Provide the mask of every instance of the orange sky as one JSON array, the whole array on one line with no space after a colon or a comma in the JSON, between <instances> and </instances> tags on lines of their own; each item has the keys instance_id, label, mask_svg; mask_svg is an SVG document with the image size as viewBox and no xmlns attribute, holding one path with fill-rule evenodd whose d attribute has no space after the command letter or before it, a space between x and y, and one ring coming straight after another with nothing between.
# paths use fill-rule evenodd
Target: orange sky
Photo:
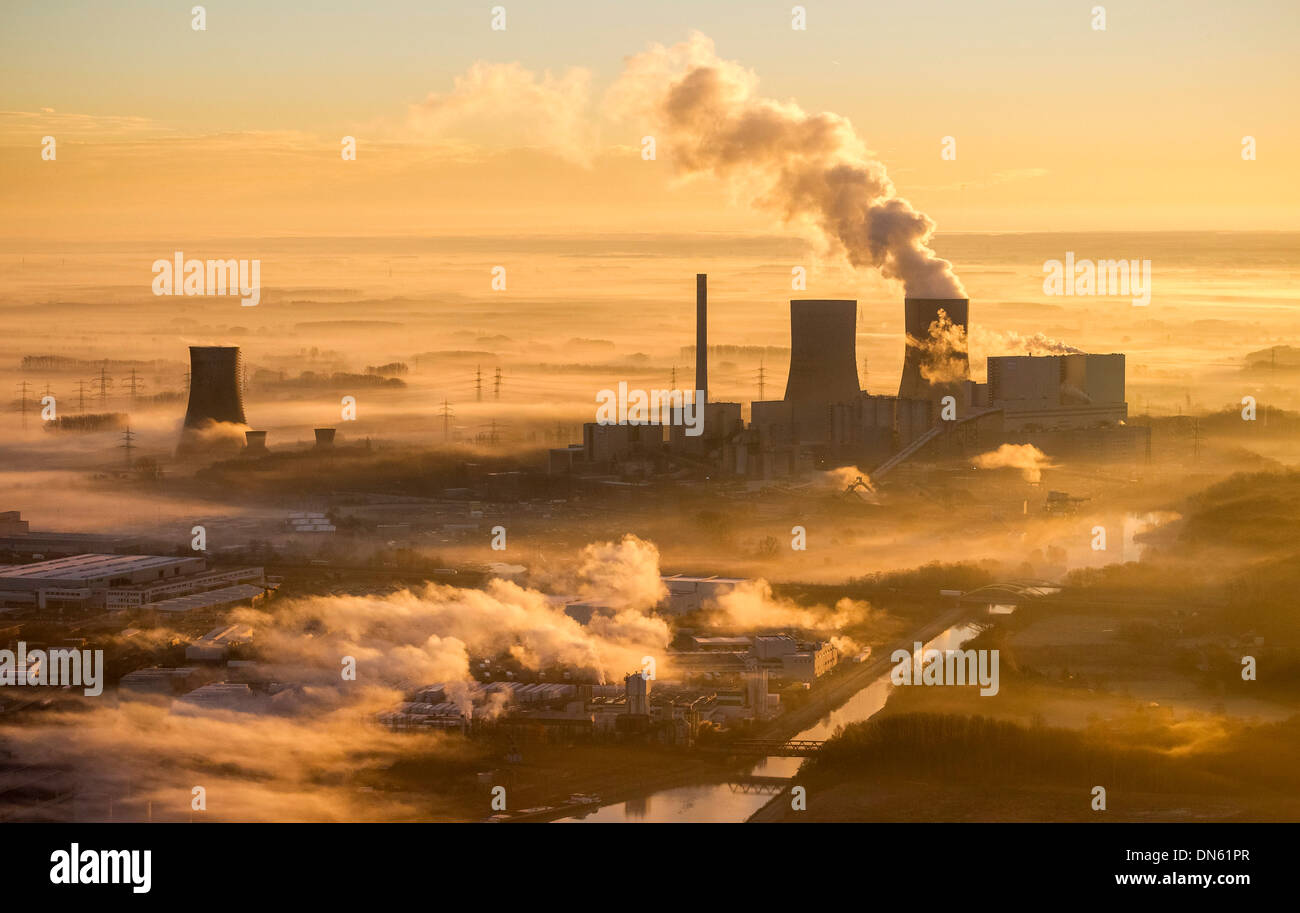
<instances>
[{"instance_id":1,"label":"orange sky","mask_svg":"<svg viewBox=\"0 0 1300 913\"><path fill-rule=\"evenodd\" d=\"M1293 114L1300 83L1294 59L1298 18L1286 3L1148 3L1140 10L1112 6L1105 31L1095 30L1078 4L1005 1L984 5L933 2L867 15L852 3L817 4L805 32L741 5L719 4L704 13L673 2L651 13L576 2L558 3L549 15L514 7L505 32L491 30L486 6L433 10L398 0L355 11L237 2L210 10L207 31L197 32L167 4L150 0L108 16L96 4L13 4L0 46L0 233L9 238L154 239L225 236L691 231L771 231L777 223L710 177L680 181L670 154L643 162L638 143L646 128L608 103L628 55L682 40L696 27L715 41L718 55L753 70L763 96L848 117L867 148L886 166L899 192L946 230L1300 229L1299 131ZM345 163L338 154L344 134L358 138L358 159ZM1242 161L1241 141L1256 136L1258 160ZM56 137L57 160L40 158L44 136ZM957 139L956 160L940 158L944 136Z\"/></svg>"}]
</instances>

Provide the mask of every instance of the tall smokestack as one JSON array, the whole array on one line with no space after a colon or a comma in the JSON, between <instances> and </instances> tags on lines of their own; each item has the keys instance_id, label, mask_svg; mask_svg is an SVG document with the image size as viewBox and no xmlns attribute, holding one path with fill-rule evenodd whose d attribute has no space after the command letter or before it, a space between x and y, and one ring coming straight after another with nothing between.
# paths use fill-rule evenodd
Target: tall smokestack
<instances>
[{"instance_id":1,"label":"tall smokestack","mask_svg":"<svg viewBox=\"0 0 1300 913\"><path fill-rule=\"evenodd\" d=\"M696 276L696 372L695 388L702 402L707 402L708 382L707 362L708 358L707 347L707 274L701 273Z\"/></svg>"},{"instance_id":2,"label":"tall smokestack","mask_svg":"<svg viewBox=\"0 0 1300 913\"><path fill-rule=\"evenodd\" d=\"M189 396L184 425L187 429L200 428L213 422L242 424L246 422L240 387L241 355L239 346L190 346L191 367Z\"/></svg>"},{"instance_id":3,"label":"tall smokestack","mask_svg":"<svg viewBox=\"0 0 1300 913\"><path fill-rule=\"evenodd\" d=\"M969 378L967 343L969 300L964 298L922 298L906 297L905 302L905 323L906 341L905 360L900 382L899 397L932 400L956 391L958 385Z\"/></svg>"}]
</instances>

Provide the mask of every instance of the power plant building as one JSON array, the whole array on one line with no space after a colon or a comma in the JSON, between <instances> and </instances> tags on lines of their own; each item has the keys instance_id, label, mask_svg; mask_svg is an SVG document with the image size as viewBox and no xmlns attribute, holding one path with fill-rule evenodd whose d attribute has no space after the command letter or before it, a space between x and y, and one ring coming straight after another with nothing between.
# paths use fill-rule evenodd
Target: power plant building
<instances>
[{"instance_id":1,"label":"power plant building","mask_svg":"<svg viewBox=\"0 0 1300 913\"><path fill-rule=\"evenodd\" d=\"M987 398L989 406L1002 410L1004 431L1070 429L1120 424L1127 419L1127 405L1124 400L1125 382L1125 356L1121 354L1076 354L1037 356L998 356L988 358Z\"/></svg>"},{"instance_id":2,"label":"power plant building","mask_svg":"<svg viewBox=\"0 0 1300 913\"><path fill-rule=\"evenodd\" d=\"M1146 430L1126 426L1125 355L1081 353L989 357L986 383L969 380L969 299L908 298L904 299L905 355L897 396L874 395L861 389L857 371L855 299L796 299L790 301L790 365L783 399L752 401L747 425L740 403L706 403L703 435L689 436L679 420L668 426L586 424L583 445L551 451L551 471L647 479L663 473L696 470L713 477L780 479L850 465L874 475L910 459L959 457L992 449L1003 443L1032 443L1049 453L1073 451L1108 459L1134 458ZM698 274L696 288L696 388L707 392L706 276Z\"/></svg>"}]
</instances>

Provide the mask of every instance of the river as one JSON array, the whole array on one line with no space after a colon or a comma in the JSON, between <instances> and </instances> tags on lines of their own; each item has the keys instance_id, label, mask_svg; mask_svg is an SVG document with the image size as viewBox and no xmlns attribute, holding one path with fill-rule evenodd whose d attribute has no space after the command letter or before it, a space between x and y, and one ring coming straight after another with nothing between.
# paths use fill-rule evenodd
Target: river
<instances>
[{"instance_id":1,"label":"river","mask_svg":"<svg viewBox=\"0 0 1300 913\"><path fill-rule=\"evenodd\" d=\"M770 800L771 795L758 792L744 792L738 785L725 783L671 788L634 799L601 807L581 815L560 819L563 823L586 822L714 823L725 822L743 822ZM884 707L893 686L887 672L866 685L812 726L792 738L825 740L840 726L868 719ZM979 633L975 625L967 623L950 627L924 645L924 649L953 650ZM748 770L751 775L771 777L793 777L802 762L800 758L767 757Z\"/></svg>"}]
</instances>

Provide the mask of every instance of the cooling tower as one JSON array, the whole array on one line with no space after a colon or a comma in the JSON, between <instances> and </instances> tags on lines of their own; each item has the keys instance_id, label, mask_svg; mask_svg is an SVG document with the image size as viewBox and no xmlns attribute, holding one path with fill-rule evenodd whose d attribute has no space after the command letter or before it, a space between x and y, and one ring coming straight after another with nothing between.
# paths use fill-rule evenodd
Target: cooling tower
<instances>
[{"instance_id":1,"label":"cooling tower","mask_svg":"<svg viewBox=\"0 0 1300 913\"><path fill-rule=\"evenodd\" d=\"M239 346L190 346L191 364L189 398L184 424L187 429L200 428L212 422L246 424L240 386L242 361Z\"/></svg>"},{"instance_id":2,"label":"cooling tower","mask_svg":"<svg viewBox=\"0 0 1300 913\"><path fill-rule=\"evenodd\" d=\"M825 404L849 402L857 398L860 392L856 361L856 316L857 302L853 300L791 300L791 354L785 401L798 404L818 403Z\"/></svg>"},{"instance_id":3,"label":"cooling tower","mask_svg":"<svg viewBox=\"0 0 1300 913\"><path fill-rule=\"evenodd\" d=\"M318 428L314 429L316 449L323 450L332 448L334 444L336 429L332 428Z\"/></svg>"},{"instance_id":4,"label":"cooling tower","mask_svg":"<svg viewBox=\"0 0 1300 913\"><path fill-rule=\"evenodd\" d=\"M931 400L955 390L959 383L969 379L967 341L969 299L928 299L907 297L905 301L905 329L907 338L904 364L900 381L899 396L905 398ZM931 327L940 321L940 310L954 326L932 334Z\"/></svg>"},{"instance_id":5,"label":"cooling tower","mask_svg":"<svg viewBox=\"0 0 1300 913\"><path fill-rule=\"evenodd\" d=\"M267 452L266 440L267 432L263 430L249 430L245 432L246 452L251 453L263 453Z\"/></svg>"}]
</instances>

